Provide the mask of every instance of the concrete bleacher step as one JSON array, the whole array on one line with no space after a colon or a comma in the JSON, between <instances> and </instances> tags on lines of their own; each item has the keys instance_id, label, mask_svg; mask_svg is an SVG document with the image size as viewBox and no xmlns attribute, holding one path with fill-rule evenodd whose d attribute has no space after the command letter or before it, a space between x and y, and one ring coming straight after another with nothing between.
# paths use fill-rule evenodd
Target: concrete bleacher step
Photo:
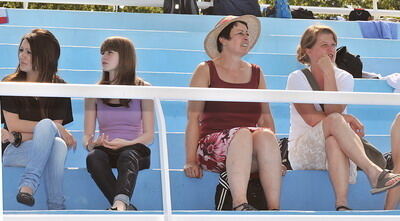
<instances>
[{"instance_id":1,"label":"concrete bleacher step","mask_svg":"<svg viewBox=\"0 0 400 221\"><path fill-rule=\"evenodd\" d=\"M281 201L281 206L282 210L298 210L329 211L334 210L334 196L327 171L289 171L283 178ZM218 181L218 174L215 173L205 172L203 178L197 179L186 177L182 171L171 170L170 175L172 206L173 210L211 210L215 209L214 202L215 189ZM64 182L64 186L66 201L67 210L102 210L109 207L108 203L91 178L86 169L66 169ZM137 183L132 202L141 210L161 210L162 206L160 170L145 170L140 172ZM4 167L3 180L7 181L3 184L4 204L4 210L43 210L47 209L43 182L40 186L35 196L36 203L34 207L28 207L21 204L17 203L15 197L18 190L18 184L24 168ZM370 188L368 181L363 172L359 172L357 183L349 186L349 206L358 210L377 210L383 207L384 194L371 195L369 192Z\"/></svg>"},{"instance_id":2,"label":"concrete bleacher step","mask_svg":"<svg viewBox=\"0 0 400 221\"><path fill-rule=\"evenodd\" d=\"M162 50L155 48L151 48L147 49L137 49L137 70L140 71L165 72L175 72L192 73L200 62L209 60L209 57L202 51L166 50ZM100 70L100 52L99 48L85 48L63 47L62 50L59 65L59 69L80 70ZM266 74L272 73L280 75L287 75L291 72L304 66L298 63L293 55L281 54L249 54L245 59L253 63L259 64ZM0 68L11 68L16 67L18 63L17 56L6 56L0 65ZM17 50L17 46L9 45L4 45L0 48L7 54L15 54ZM13 72L11 71L3 72L1 73L8 74ZM78 75L82 76L79 71Z\"/></svg>"},{"instance_id":3,"label":"concrete bleacher step","mask_svg":"<svg viewBox=\"0 0 400 221\"><path fill-rule=\"evenodd\" d=\"M335 209L335 204L334 195L327 171L289 171L283 178L281 197L281 210L288 210L326 211L331 211ZM185 196L189 196L184 198L173 199L173 207L177 210L184 210L191 209L191 206L196 207L192 209L203 209L193 205L193 199L199 200L198 204L201 204L204 196L208 200L208 209L214 209L214 199L215 187L217 183L218 174L210 173L205 173L204 177L200 179L195 179L187 178L183 173L175 172L171 172L172 176L176 173L181 180L176 180L179 184L178 188L172 188L172 195ZM370 188L367 178L363 172L358 172L357 183L350 185L349 192L349 206L357 210L374 210L383 209L384 194L371 195L369 192ZM186 195L195 188L196 192ZM215 182L209 181L204 181L204 178L213 180ZM174 203L181 200L184 202ZM172 187L175 187L173 180ZM207 193L205 189L210 189Z\"/></svg>"},{"instance_id":4,"label":"concrete bleacher step","mask_svg":"<svg viewBox=\"0 0 400 221\"><path fill-rule=\"evenodd\" d=\"M96 210L104 210L110 207L106 199L91 178L86 169L65 169L64 185L64 189L66 201L66 208L69 210L83 209ZM16 202L16 197L21 175L23 172L24 168L10 167L3 167L3 196L4 210L47 210L46 195L42 178L41 184L35 195L35 204L32 208ZM131 202L141 210L162 210L161 183L160 172L155 170L143 170L139 174L133 199Z\"/></svg>"},{"instance_id":5,"label":"concrete bleacher step","mask_svg":"<svg viewBox=\"0 0 400 221\"><path fill-rule=\"evenodd\" d=\"M137 50L138 65L136 70L140 71L153 72L192 73L200 62L210 59L202 50L195 51L187 50L162 50L156 48L140 49ZM101 70L100 61L100 55L99 48L87 48L63 47L59 64L59 69L76 70L76 77L82 76L81 70ZM293 71L305 67L297 61L294 53L287 54L277 53L261 53L259 54L251 53L243 58L252 63L258 64L267 75L288 75ZM400 63L400 57L389 58L379 57L362 57L364 67L363 70L365 71L378 73L384 76L397 72L397 68ZM0 68L1 73L5 75L13 72L18 63L17 56L8 56L3 58ZM17 49L17 45L2 45L0 49L9 55L16 54Z\"/></svg>"},{"instance_id":6,"label":"concrete bleacher step","mask_svg":"<svg viewBox=\"0 0 400 221\"><path fill-rule=\"evenodd\" d=\"M204 50L203 43L208 32L180 32L156 30L137 30L115 29L106 30L102 29L91 29L55 27L49 29L59 40L61 45L67 46L84 47L99 47L106 38L112 36L122 36L127 37L133 41L136 48L153 48L191 50ZM400 49L400 41L394 40L371 39L355 38L349 38L338 36L338 46L346 45L348 50L354 54L358 54L362 57L398 57L397 51ZM295 54L301 35L261 35L258 42L251 51L254 53L272 53ZM4 26L1 31L5 33L14 33L11 35L5 35L2 39L2 43L15 44L19 44L20 37L29 32L32 28L24 26ZM86 37L77 39L78 35Z\"/></svg>"},{"instance_id":7,"label":"concrete bleacher step","mask_svg":"<svg viewBox=\"0 0 400 221\"><path fill-rule=\"evenodd\" d=\"M78 11L48 10L36 10L8 9L9 25L19 25L36 27L41 26L56 27L60 27L60 21L62 21L62 27L76 27L76 24L81 24L81 28L86 28L99 29L104 28L125 29L148 30L154 30L207 32L215 25L217 21L221 19L221 16L207 16L185 15L159 14L127 13L96 12ZM313 24L320 23L326 24L334 28L338 35L344 37L351 37L358 38L362 36L357 22L319 20L297 19L291 19L291 20L275 18L260 18L263 29L261 34L301 35L308 26Z\"/></svg>"}]
</instances>

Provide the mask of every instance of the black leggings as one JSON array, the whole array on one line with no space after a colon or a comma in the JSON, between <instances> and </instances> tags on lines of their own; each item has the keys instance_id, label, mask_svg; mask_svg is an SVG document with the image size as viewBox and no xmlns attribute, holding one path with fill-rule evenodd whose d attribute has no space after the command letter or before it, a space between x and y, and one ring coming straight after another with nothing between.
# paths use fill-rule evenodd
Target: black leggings
<instances>
[{"instance_id":1,"label":"black leggings","mask_svg":"<svg viewBox=\"0 0 400 221\"><path fill-rule=\"evenodd\" d=\"M86 161L88 171L95 182L112 206L115 195L122 194L127 195L131 199L137 179L138 171L144 169L148 169L150 166L150 149L146 146L140 143L138 143L133 145L124 147L117 150L113 150L102 146L95 147L87 156ZM112 172L112 168L117 168L118 172L118 176L116 179Z\"/></svg>"}]
</instances>

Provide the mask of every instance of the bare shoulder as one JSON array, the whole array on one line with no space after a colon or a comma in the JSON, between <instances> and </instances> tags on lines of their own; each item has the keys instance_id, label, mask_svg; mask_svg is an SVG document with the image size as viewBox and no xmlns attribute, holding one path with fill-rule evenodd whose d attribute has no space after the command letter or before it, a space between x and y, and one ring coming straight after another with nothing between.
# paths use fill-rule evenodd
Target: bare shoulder
<instances>
[{"instance_id":1,"label":"bare shoulder","mask_svg":"<svg viewBox=\"0 0 400 221\"><path fill-rule=\"evenodd\" d=\"M209 75L209 65L205 62L203 62L199 64L196 68L193 74L194 75Z\"/></svg>"},{"instance_id":2,"label":"bare shoulder","mask_svg":"<svg viewBox=\"0 0 400 221\"><path fill-rule=\"evenodd\" d=\"M201 62L196 68L192 76L190 86L195 87L208 87L210 80L209 66L208 65L206 62Z\"/></svg>"},{"instance_id":3,"label":"bare shoulder","mask_svg":"<svg viewBox=\"0 0 400 221\"><path fill-rule=\"evenodd\" d=\"M242 66L246 67L247 68L251 68L252 66L252 64L246 61L243 61L242 59Z\"/></svg>"}]
</instances>

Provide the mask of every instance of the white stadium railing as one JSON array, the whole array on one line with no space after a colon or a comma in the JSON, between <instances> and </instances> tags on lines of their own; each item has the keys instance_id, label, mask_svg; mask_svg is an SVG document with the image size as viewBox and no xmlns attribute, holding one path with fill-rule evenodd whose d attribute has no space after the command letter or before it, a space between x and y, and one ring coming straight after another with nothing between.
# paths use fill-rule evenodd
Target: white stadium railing
<instances>
[{"instance_id":1,"label":"white stadium railing","mask_svg":"<svg viewBox=\"0 0 400 221\"><path fill-rule=\"evenodd\" d=\"M167 146L165 120L160 101L165 100L180 100L184 101L193 100L254 102L303 103L335 103L381 105L400 105L400 94L384 93L344 92L330 92L271 90L243 89L188 88L178 87L145 87L123 86L99 85L67 84L21 83L0 82L0 96L29 96L62 97L107 98L122 98L151 99L155 101L155 110L159 129L162 189L163 205L163 214L146 214L136 213L133 217L129 214L93 214L87 213L83 215L75 214L7 214L3 215L6 220L39 220L44 221L57 219L62 220L78 220L83 219L100 221L113 219L121 221L134 219L140 221L150 220L177 221L201 221L205 220L232 221L237 221L251 218L252 221L278 220L282 221L291 220L338 220L338 215L316 215L309 213L311 215L279 215L279 213L263 212L248 214L244 213L236 214L219 214L197 211L193 211L186 214L177 214L172 212L169 179ZM398 216L384 215L341 215L339 220L366 220L370 221L379 219L390 220L398 220ZM0 187L2 184L2 169L0 169ZM0 213L3 210L3 204L0 200ZM2 189L0 189L0 199L2 198Z\"/></svg>"},{"instance_id":2,"label":"white stadium railing","mask_svg":"<svg viewBox=\"0 0 400 221\"><path fill-rule=\"evenodd\" d=\"M77 4L100 5L123 6L136 6L159 7L163 7L164 0L15 0L7 1L0 1L1 2L24 2L24 8L27 9L29 3L42 3L65 4ZM318 14L335 14L348 15L353 9L352 7L348 8L329 7L307 6L297 6L291 5L290 8L292 9L296 9L300 7L311 11ZM400 17L400 10L386 10L378 9L378 0L373 0L373 9L367 9L373 16L377 17L381 16L385 16ZM197 3L200 9L204 9L209 7L213 5L213 1L209 2L199 1ZM265 8L269 6L269 4L261 4L261 9Z\"/></svg>"},{"instance_id":3,"label":"white stadium railing","mask_svg":"<svg viewBox=\"0 0 400 221\"><path fill-rule=\"evenodd\" d=\"M125 98L171 100L216 101L260 102L266 102L289 103L293 102L300 103L352 104L387 105L400 105L400 94L396 93L380 93L358 92L338 92L316 91L286 90L237 89L206 88L170 87L161 87L157 86L145 87L123 86L101 85L75 84L59 84L37 83L22 83L0 82L0 96L36 96L59 97L109 98ZM30 89L28 92L26 88Z\"/></svg>"}]
</instances>

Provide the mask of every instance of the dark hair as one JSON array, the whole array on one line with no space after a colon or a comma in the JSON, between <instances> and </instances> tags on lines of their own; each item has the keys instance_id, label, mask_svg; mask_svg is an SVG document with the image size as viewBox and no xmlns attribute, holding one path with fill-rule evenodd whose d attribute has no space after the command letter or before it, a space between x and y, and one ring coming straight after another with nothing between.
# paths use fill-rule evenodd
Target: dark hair
<instances>
[{"instance_id":1,"label":"dark hair","mask_svg":"<svg viewBox=\"0 0 400 221\"><path fill-rule=\"evenodd\" d=\"M30 46L32 58L32 69L38 72L39 76L38 77L37 82L48 83L66 83L56 75L58 69L58 60L60 56L60 46L58 41L55 37L50 31L43 29L35 29L30 32L24 35L20 42L19 49L23 41L27 40ZM55 98L47 97L40 97L38 98L40 105L40 112L43 119L49 117L49 106L53 103ZM27 73L21 70L19 63L15 72L5 77L2 81L18 81L22 82L27 80ZM26 97L22 97L22 102L30 102Z\"/></svg>"},{"instance_id":2,"label":"dark hair","mask_svg":"<svg viewBox=\"0 0 400 221\"><path fill-rule=\"evenodd\" d=\"M38 71L39 75L37 82L58 83L58 77L56 74L58 70L58 60L60 56L60 46L58 41L55 37L50 31L43 29L34 29L29 33L25 34L23 38L21 39L19 47L21 47L22 41L27 40L30 46L32 55L32 66L33 70ZM25 72L21 70L19 64L15 72L4 79L6 81L26 81L27 77Z\"/></svg>"},{"instance_id":3,"label":"dark hair","mask_svg":"<svg viewBox=\"0 0 400 221\"><path fill-rule=\"evenodd\" d=\"M223 46L221 42L219 40L220 37L224 38L228 40L231 40L230 33L233 28L233 27L237 26L238 23L244 24L246 27L247 29L248 27L248 26L246 22L242 21L236 21L234 22L233 22L228 25L221 31L216 40L217 40L217 49L219 53L221 53L223 48Z\"/></svg>"},{"instance_id":4,"label":"dark hair","mask_svg":"<svg viewBox=\"0 0 400 221\"><path fill-rule=\"evenodd\" d=\"M102 55L106 51L110 50L115 51L119 53L119 61L115 77L111 82L110 79L109 72L103 70L102 78L99 84L127 85L143 85L144 81L136 76L136 55L134 46L132 42L128 38L122 37L109 37L102 43L100 51ZM130 99L121 99L120 102L124 107L129 107ZM104 103L108 103L110 99L102 99Z\"/></svg>"}]
</instances>

